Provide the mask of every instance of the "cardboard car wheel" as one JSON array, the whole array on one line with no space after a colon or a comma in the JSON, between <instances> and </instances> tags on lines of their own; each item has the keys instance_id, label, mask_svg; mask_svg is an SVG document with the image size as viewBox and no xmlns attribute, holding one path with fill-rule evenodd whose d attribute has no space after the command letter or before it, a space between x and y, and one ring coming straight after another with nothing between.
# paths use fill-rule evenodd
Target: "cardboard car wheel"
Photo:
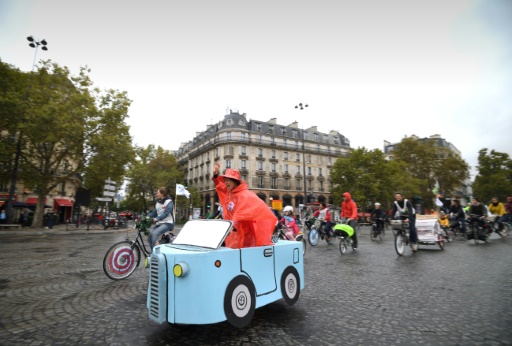
<instances>
[{"instance_id":1,"label":"cardboard car wheel","mask_svg":"<svg viewBox=\"0 0 512 346\"><path fill-rule=\"evenodd\" d=\"M254 314L256 301L254 284L252 282L249 278L243 275L239 275L232 279L228 285L225 293L224 302L224 311L228 322L232 325L238 328L242 328L248 325L252 319Z\"/></svg>"},{"instance_id":2,"label":"cardboard car wheel","mask_svg":"<svg viewBox=\"0 0 512 346\"><path fill-rule=\"evenodd\" d=\"M299 299L300 291L300 279L299 275L297 271L294 266L288 266L284 271L281 277L281 290L283 298L288 305L291 306Z\"/></svg>"}]
</instances>

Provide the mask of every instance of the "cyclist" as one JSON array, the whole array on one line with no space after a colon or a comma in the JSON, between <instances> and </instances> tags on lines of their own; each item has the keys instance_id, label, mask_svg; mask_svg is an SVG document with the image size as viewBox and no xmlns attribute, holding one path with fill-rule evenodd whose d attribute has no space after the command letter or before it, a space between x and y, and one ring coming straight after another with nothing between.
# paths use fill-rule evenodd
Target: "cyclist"
<instances>
[{"instance_id":1,"label":"cyclist","mask_svg":"<svg viewBox=\"0 0 512 346\"><path fill-rule=\"evenodd\" d=\"M317 218L322 221L322 224L325 224L325 229L327 237L327 240L331 240L332 236L331 229L331 215L330 211L325 202L321 202L321 206L318 210L314 212L313 217ZM322 234L322 239L324 239L324 237Z\"/></svg>"},{"instance_id":2,"label":"cyclist","mask_svg":"<svg viewBox=\"0 0 512 346\"><path fill-rule=\"evenodd\" d=\"M506 213L505 207L504 207L503 203L499 202L497 197L492 197L491 203L488 207L491 214L496 215L497 215L495 222L498 222L498 231L501 231L503 228L503 221L501 221L502 216Z\"/></svg>"},{"instance_id":3,"label":"cyclist","mask_svg":"<svg viewBox=\"0 0 512 346\"><path fill-rule=\"evenodd\" d=\"M291 206L286 206L283 210L284 215L279 222L282 223L285 227L285 233L286 237L290 240L295 240L295 238L299 233L300 231L296 223L295 217L293 215L293 207Z\"/></svg>"},{"instance_id":4,"label":"cyclist","mask_svg":"<svg viewBox=\"0 0 512 346\"><path fill-rule=\"evenodd\" d=\"M378 230L382 230L384 228L384 224L386 216L386 215L379 202L374 203L375 208L372 211L370 215L370 219L376 224Z\"/></svg>"},{"instance_id":5,"label":"cyclist","mask_svg":"<svg viewBox=\"0 0 512 346\"><path fill-rule=\"evenodd\" d=\"M505 204L505 214L500 217L499 221L498 221L501 226L501 230L503 228L503 224L512 221L512 197L507 197L507 201Z\"/></svg>"},{"instance_id":6,"label":"cyclist","mask_svg":"<svg viewBox=\"0 0 512 346\"><path fill-rule=\"evenodd\" d=\"M354 229L356 229L356 227L358 216L357 214L358 212L356 203L352 200L351 195L348 191L343 194L343 201L341 205L341 211L340 216L342 219L346 219L347 223ZM358 245L357 232L355 232L353 236L353 249L357 249Z\"/></svg>"},{"instance_id":7,"label":"cyclist","mask_svg":"<svg viewBox=\"0 0 512 346\"><path fill-rule=\"evenodd\" d=\"M487 215L487 209L485 205L481 203L477 198L473 197L471 201L471 204L469 209L469 213L468 213L470 217L472 222L477 222L478 226L484 228L485 226L485 219ZM474 238L474 234L472 232L468 232L467 236L468 240ZM487 241L486 236L481 236L478 232L480 240Z\"/></svg>"},{"instance_id":8,"label":"cyclist","mask_svg":"<svg viewBox=\"0 0 512 346\"><path fill-rule=\"evenodd\" d=\"M406 199L404 199L402 193L398 192L395 195L395 201L392 208L391 217L396 220L406 220L409 224L409 233L410 245L413 252L417 251L418 247L417 240L418 242L416 227L415 228L416 214L415 210L413 207L411 202Z\"/></svg>"},{"instance_id":9,"label":"cyclist","mask_svg":"<svg viewBox=\"0 0 512 346\"><path fill-rule=\"evenodd\" d=\"M461 227L461 231L464 235L466 232L466 214L464 208L459 204L461 203L457 200L452 200L452 204L449 211L450 215L451 218L455 218L456 221L460 222Z\"/></svg>"},{"instance_id":10,"label":"cyclist","mask_svg":"<svg viewBox=\"0 0 512 346\"><path fill-rule=\"evenodd\" d=\"M174 205L172 199L168 195L167 187L160 187L156 192L157 202L154 209L147 217L151 219L151 217L156 224L154 228L149 232L148 239L150 246L150 251L151 253L154 246L155 246L159 237L163 234L174 229L174 218L173 213Z\"/></svg>"}]
</instances>

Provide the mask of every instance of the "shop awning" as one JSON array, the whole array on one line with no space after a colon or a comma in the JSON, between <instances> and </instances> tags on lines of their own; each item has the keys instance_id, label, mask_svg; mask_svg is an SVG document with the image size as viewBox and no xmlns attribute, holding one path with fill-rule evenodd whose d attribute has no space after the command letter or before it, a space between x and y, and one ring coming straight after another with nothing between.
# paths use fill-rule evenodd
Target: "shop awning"
<instances>
[{"instance_id":1,"label":"shop awning","mask_svg":"<svg viewBox=\"0 0 512 346\"><path fill-rule=\"evenodd\" d=\"M30 197L32 198L27 198L26 202L24 202L28 205L36 205L38 201L38 198L36 197L34 198Z\"/></svg>"},{"instance_id":2,"label":"shop awning","mask_svg":"<svg viewBox=\"0 0 512 346\"><path fill-rule=\"evenodd\" d=\"M54 201L58 206L63 207L72 207L73 205L70 200L66 199L59 199L55 198Z\"/></svg>"}]
</instances>

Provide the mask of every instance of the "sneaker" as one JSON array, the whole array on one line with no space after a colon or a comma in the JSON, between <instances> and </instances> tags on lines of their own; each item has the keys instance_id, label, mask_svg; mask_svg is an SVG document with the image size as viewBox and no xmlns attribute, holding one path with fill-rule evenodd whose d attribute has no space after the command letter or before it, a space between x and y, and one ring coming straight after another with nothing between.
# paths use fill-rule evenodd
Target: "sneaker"
<instances>
[{"instance_id":1,"label":"sneaker","mask_svg":"<svg viewBox=\"0 0 512 346\"><path fill-rule=\"evenodd\" d=\"M354 242L353 244L353 248L355 251L358 247L358 242Z\"/></svg>"},{"instance_id":2,"label":"sneaker","mask_svg":"<svg viewBox=\"0 0 512 346\"><path fill-rule=\"evenodd\" d=\"M328 237L327 240L329 243L332 239L332 237Z\"/></svg>"},{"instance_id":3,"label":"sneaker","mask_svg":"<svg viewBox=\"0 0 512 346\"><path fill-rule=\"evenodd\" d=\"M418 250L418 244L414 243L411 243L411 248L413 252L414 250L414 252Z\"/></svg>"}]
</instances>

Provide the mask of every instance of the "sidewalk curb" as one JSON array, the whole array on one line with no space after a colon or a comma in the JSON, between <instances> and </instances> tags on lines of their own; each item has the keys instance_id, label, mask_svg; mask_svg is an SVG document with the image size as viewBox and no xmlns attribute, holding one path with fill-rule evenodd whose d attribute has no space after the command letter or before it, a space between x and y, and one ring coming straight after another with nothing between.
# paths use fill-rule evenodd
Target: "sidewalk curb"
<instances>
[{"instance_id":1,"label":"sidewalk curb","mask_svg":"<svg viewBox=\"0 0 512 346\"><path fill-rule=\"evenodd\" d=\"M5 235L45 235L56 234L61 235L84 234L101 234L127 232L136 232L136 229L134 227L130 227L122 229L110 229L105 230L101 229L92 229L88 231L85 229L66 229L66 225L61 225L51 229L34 229L29 227L15 230L0 229L0 236ZM174 230L180 230L184 225L180 224L175 226Z\"/></svg>"}]
</instances>

